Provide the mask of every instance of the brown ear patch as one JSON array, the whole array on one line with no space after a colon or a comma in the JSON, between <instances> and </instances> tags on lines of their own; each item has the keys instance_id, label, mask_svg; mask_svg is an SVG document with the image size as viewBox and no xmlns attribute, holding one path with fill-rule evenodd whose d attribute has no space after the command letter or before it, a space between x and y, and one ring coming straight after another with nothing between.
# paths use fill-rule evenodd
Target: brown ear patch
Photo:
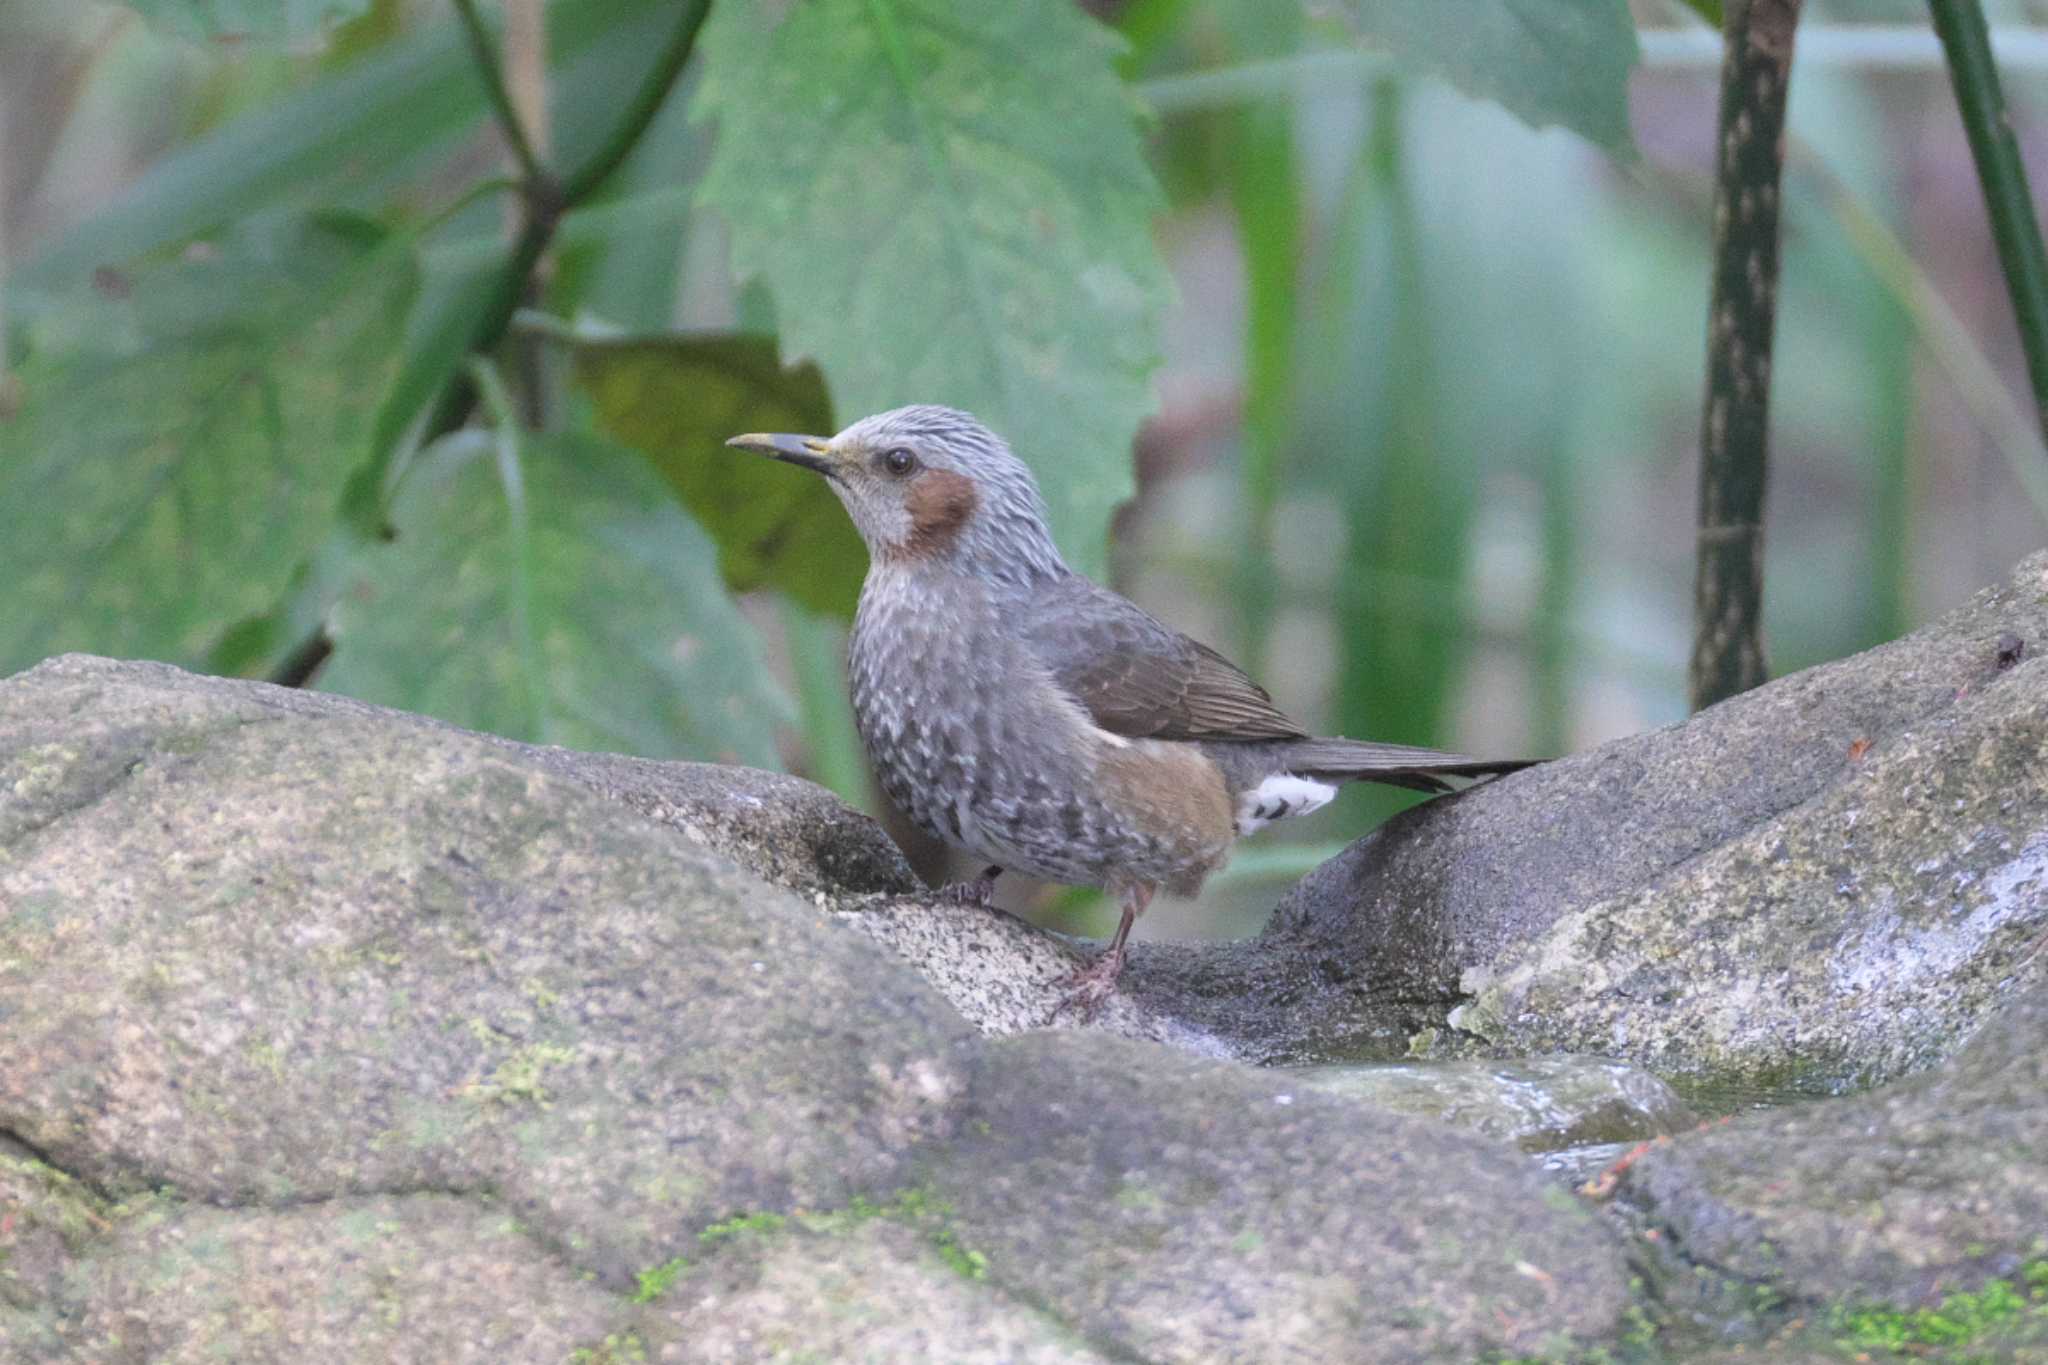
<instances>
[{"instance_id":1,"label":"brown ear patch","mask_svg":"<svg viewBox=\"0 0 2048 1365\"><path fill-rule=\"evenodd\" d=\"M920 473L909 484L905 505L912 524L902 552L911 557L932 557L947 551L977 507L978 499L973 480L955 470L929 469Z\"/></svg>"}]
</instances>

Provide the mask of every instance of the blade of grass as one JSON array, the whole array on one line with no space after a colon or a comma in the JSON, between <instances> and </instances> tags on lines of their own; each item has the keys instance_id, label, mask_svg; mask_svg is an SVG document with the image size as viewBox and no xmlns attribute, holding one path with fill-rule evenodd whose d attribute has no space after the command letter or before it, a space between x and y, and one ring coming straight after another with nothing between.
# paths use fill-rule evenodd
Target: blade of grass
<instances>
[{"instance_id":1,"label":"blade of grass","mask_svg":"<svg viewBox=\"0 0 2048 1365\"><path fill-rule=\"evenodd\" d=\"M399 176L468 131L487 105L482 89L468 72L469 55L455 23L432 25L284 100L230 123L154 163L112 203L22 263L18 279L24 288L49 288L106 264L129 261L251 214L266 206L339 187L353 193L365 166ZM578 4L551 6L551 46L558 63L567 63L596 44L625 17L646 9L652 0L581 0Z\"/></svg>"},{"instance_id":2,"label":"blade of grass","mask_svg":"<svg viewBox=\"0 0 2048 1365\"><path fill-rule=\"evenodd\" d=\"M2044 524L2048 526L2048 438L1999 376L1996 368L1953 308L1887 225L1854 192L1814 149L1795 138L1791 142L1802 169L1817 176L1822 185L1824 202L1860 256L1906 309L1930 355L1949 377L1975 421L2001 453Z\"/></svg>"},{"instance_id":3,"label":"blade of grass","mask_svg":"<svg viewBox=\"0 0 2048 1365\"><path fill-rule=\"evenodd\" d=\"M1439 441L1434 327L1426 291L1425 243L1404 164L1403 91L1391 77L1374 87L1365 194L1373 230L1362 249L1350 253L1349 269L1362 274L1349 298L1367 300L1370 290L1383 290L1378 308L1358 308L1357 333L1342 353L1349 365L1368 367L1368 377L1353 384L1371 395L1346 431L1331 436L1353 465L1345 476L1349 559L1339 590L1339 619L1344 658L1338 689L1337 719L1343 732L1413 743L1435 743L1464 644L1463 631L1404 612L1392 585L1406 582L1452 593L1465 577L1472 492L1465 468ZM1384 812L1408 803L1401 795L1389 793Z\"/></svg>"},{"instance_id":4,"label":"blade of grass","mask_svg":"<svg viewBox=\"0 0 2048 1365\"><path fill-rule=\"evenodd\" d=\"M1560 430L1545 444L1545 472L1540 485L1540 561L1538 598L1531 628L1531 753L1546 755L1565 753L1569 743L1571 683L1576 652L1571 641L1571 615L1578 559L1578 513L1584 504L1578 484L1578 462L1573 442Z\"/></svg>"},{"instance_id":5,"label":"blade of grass","mask_svg":"<svg viewBox=\"0 0 2048 1365\"><path fill-rule=\"evenodd\" d=\"M1997 74L1987 25L1978 0L1929 0L1933 23L1945 51L1959 111L1970 143L2021 340L2039 421L2048 422L2048 262L2024 167Z\"/></svg>"},{"instance_id":6,"label":"blade of grass","mask_svg":"<svg viewBox=\"0 0 2048 1365\"><path fill-rule=\"evenodd\" d=\"M485 357L472 357L468 368L493 423L493 455L507 509L506 528L511 625L519 658L518 681L523 694L519 700L525 715L527 733L542 737L540 742L555 742L540 682L544 666L535 636L533 622L534 566L521 462L521 424L514 400L495 368Z\"/></svg>"},{"instance_id":7,"label":"blade of grass","mask_svg":"<svg viewBox=\"0 0 2048 1365\"><path fill-rule=\"evenodd\" d=\"M1294 155L1292 106L1258 106L1237 112L1232 130L1231 187L1247 278L1244 432L1240 469L1240 503L1245 523L1236 578L1241 664L1255 676L1261 675L1277 603L1273 539L1292 409L1299 284L1297 273L1302 251L1302 191Z\"/></svg>"}]
</instances>

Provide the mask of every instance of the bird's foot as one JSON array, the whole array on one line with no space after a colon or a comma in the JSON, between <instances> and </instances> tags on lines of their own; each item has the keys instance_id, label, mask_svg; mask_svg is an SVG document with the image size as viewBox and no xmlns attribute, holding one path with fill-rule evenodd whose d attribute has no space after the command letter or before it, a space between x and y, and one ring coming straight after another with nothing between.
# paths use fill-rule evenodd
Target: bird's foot
<instances>
[{"instance_id":1,"label":"bird's foot","mask_svg":"<svg viewBox=\"0 0 2048 1365\"><path fill-rule=\"evenodd\" d=\"M940 900L950 904L985 908L992 905L997 878L1003 869L992 866L987 868L977 877L964 881L950 883L940 888L937 895Z\"/></svg>"},{"instance_id":2,"label":"bird's foot","mask_svg":"<svg viewBox=\"0 0 2048 1365\"><path fill-rule=\"evenodd\" d=\"M1088 965L1078 969L1062 980L1063 996L1054 1011L1054 1017L1071 1010L1076 1011L1083 1022L1090 1020L1101 1006L1114 992L1126 960L1125 950L1119 945L1101 953Z\"/></svg>"}]
</instances>

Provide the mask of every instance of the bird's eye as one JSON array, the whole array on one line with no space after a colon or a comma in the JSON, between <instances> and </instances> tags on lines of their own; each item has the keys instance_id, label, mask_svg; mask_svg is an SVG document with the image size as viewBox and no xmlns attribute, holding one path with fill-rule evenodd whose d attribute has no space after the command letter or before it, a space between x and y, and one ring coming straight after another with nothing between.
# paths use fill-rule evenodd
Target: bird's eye
<instances>
[{"instance_id":1,"label":"bird's eye","mask_svg":"<svg viewBox=\"0 0 2048 1365\"><path fill-rule=\"evenodd\" d=\"M908 448L896 447L885 451L880 459L880 463L889 474L899 477L905 476L917 467L917 458Z\"/></svg>"}]
</instances>

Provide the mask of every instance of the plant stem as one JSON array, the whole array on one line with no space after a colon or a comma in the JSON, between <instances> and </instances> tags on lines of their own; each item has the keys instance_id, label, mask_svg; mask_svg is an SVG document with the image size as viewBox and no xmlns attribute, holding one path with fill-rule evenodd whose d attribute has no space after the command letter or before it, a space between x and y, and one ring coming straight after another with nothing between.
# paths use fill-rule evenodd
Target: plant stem
<instances>
[{"instance_id":1,"label":"plant stem","mask_svg":"<svg viewBox=\"0 0 2048 1365\"><path fill-rule=\"evenodd\" d=\"M2048 425L2048 263L2025 172L1997 74L1987 25L1978 0L1930 0L1932 19L1946 55L1959 111L1970 143L2026 359L2037 410L2037 419Z\"/></svg>"},{"instance_id":2,"label":"plant stem","mask_svg":"<svg viewBox=\"0 0 2048 1365\"><path fill-rule=\"evenodd\" d=\"M474 56L477 70L491 103L502 133L526 183L536 183L547 175L537 156L505 82L502 64L494 42L476 7L476 0L455 0L455 8Z\"/></svg>"},{"instance_id":3,"label":"plant stem","mask_svg":"<svg viewBox=\"0 0 2048 1365\"><path fill-rule=\"evenodd\" d=\"M1799 0L1732 0L1727 9L1717 144L1713 283L1709 317L1708 363L1699 488L1694 634L1688 684L1695 711L1756 686L1768 677L1761 628L1763 521L1768 442L1768 403L1776 303L1785 117Z\"/></svg>"}]
</instances>

